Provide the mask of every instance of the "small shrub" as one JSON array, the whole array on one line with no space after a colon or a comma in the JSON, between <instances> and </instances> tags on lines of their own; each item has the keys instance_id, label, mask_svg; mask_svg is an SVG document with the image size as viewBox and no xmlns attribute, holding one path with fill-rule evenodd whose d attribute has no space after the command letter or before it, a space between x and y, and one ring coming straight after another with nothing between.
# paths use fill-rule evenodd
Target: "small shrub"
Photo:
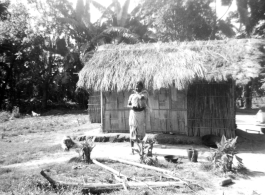
<instances>
[{"instance_id":1,"label":"small shrub","mask_svg":"<svg viewBox=\"0 0 265 195\"><path fill-rule=\"evenodd\" d=\"M216 168L219 168L224 172L232 171L233 160L235 156L235 158L237 161L237 168L243 167L242 159L237 156L236 157L237 152L236 149L236 145L237 137L229 139L225 139L227 138L223 135L221 140L219 143L215 143L217 144L217 149L211 148L214 152L213 158L212 162L213 162Z\"/></svg>"},{"instance_id":2,"label":"small shrub","mask_svg":"<svg viewBox=\"0 0 265 195\"><path fill-rule=\"evenodd\" d=\"M147 137L145 135L145 137L142 141L138 140L137 140L136 144L137 142L138 149L134 149L134 151L138 153L140 158L140 163L143 163L149 165L157 165L158 160L157 160L156 156L155 158L151 157L154 155L152 153L154 141L153 140L147 141Z\"/></svg>"},{"instance_id":3,"label":"small shrub","mask_svg":"<svg viewBox=\"0 0 265 195\"><path fill-rule=\"evenodd\" d=\"M12 170L8 168L0 168L0 175L6 174L12 172Z\"/></svg>"},{"instance_id":4,"label":"small shrub","mask_svg":"<svg viewBox=\"0 0 265 195\"><path fill-rule=\"evenodd\" d=\"M211 171L214 167L214 165L210 162L204 162L206 163L201 163L200 168L201 170L206 171Z\"/></svg>"},{"instance_id":5,"label":"small shrub","mask_svg":"<svg viewBox=\"0 0 265 195\"><path fill-rule=\"evenodd\" d=\"M81 146L79 150L76 150L82 158L84 160L88 163L92 162L91 161L91 160L90 156L92 151L95 146L94 139L87 139L89 140L85 140L81 145Z\"/></svg>"},{"instance_id":6,"label":"small shrub","mask_svg":"<svg viewBox=\"0 0 265 195\"><path fill-rule=\"evenodd\" d=\"M0 112L0 123L2 123L8 121L11 115L9 112L3 111L4 112Z\"/></svg>"},{"instance_id":7,"label":"small shrub","mask_svg":"<svg viewBox=\"0 0 265 195\"><path fill-rule=\"evenodd\" d=\"M14 117L15 118L19 118L20 116L19 107L15 106L14 105L11 116L13 118Z\"/></svg>"}]
</instances>

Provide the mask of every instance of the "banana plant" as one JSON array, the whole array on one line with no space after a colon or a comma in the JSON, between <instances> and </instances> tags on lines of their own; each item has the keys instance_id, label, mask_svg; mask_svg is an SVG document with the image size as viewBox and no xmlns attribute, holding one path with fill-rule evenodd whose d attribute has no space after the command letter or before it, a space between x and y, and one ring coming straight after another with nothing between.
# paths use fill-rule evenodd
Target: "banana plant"
<instances>
[{"instance_id":1,"label":"banana plant","mask_svg":"<svg viewBox=\"0 0 265 195\"><path fill-rule=\"evenodd\" d=\"M88 139L90 140L85 140L81 145L80 150L82 159L86 161L88 163L92 162L91 161L91 153L94 147L96 146L94 142L94 139Z\"/></svg>"},{"instance_id":2,"label":"banana plant","mask_svg":"<svg viewBox=\"0 0 265 195\"><path fill-rule=\"evenodd\" d=\"M229 139L225 139L227 138L223 135L220 142L218 143L219 142L216 143L217 147L217 149L211 148L214 152L213 156L212 161L215 165L215 167L219 168L226 173L226 172L231 171L232 171L233 167L233 164L234 156L237 161L237 168L239 168L243 167L243 163L241 158L236 155L237 153L236 147L237 137Z\"/></svg>"},{"instance_id":3,"label":"banana plant","mask_svg":"<svg viewBox=\"0 0 265 195\"><path fill-rule=\"evenodd\" d=\"M134 151L138 153L140 158L140 163L146 164L149 165L156 165L158 161L157 158L158 157L153 157L152 151L153 149L153 145L155 142L153 140L147 141L147 137L145 136L146 137L142 140L137 140L136 144L137 142L138 149L134 149Z\"/></svg>"}]
</instances>

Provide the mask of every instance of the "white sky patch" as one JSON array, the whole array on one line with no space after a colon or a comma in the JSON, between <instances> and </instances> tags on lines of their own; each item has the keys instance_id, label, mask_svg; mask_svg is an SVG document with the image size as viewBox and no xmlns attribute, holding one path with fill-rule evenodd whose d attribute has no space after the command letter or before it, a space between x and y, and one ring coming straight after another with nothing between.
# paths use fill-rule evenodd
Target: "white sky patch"
<instances>
[{"instance_id":1,"label":"white sky patch","mask_svg":"<svg viewBox=\"0 0 265 195\"><path fill-rule=\"evenodd\" d=\"M231 6L222 6L221 1L222 0L218 0L214 1L216 2L216 9L217 19L218 19L222 17L222 19L225 19L231 11L235 11L237 8L236 4L236 0L233 0ZM215 3L213 3L213 8L215 8L215 4L214 6Z\"/></svg>"}]
</instances>

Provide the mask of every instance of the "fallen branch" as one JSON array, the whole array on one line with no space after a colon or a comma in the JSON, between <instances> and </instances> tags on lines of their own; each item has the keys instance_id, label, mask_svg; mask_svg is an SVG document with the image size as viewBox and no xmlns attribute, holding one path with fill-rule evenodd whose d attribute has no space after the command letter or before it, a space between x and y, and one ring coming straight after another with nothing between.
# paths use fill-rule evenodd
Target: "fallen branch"
<instances>
[{"instance_id":1,"label":"fallen branch","mask_svg":"<svg viewBox=\"0 0 265 195\"><path fill-rule=\"evenodd\" d=\"M171 176L171 174L172 172L167 170L156 167L151 166L143 164L138 163L125 160L116 158L114 157L109 157L110 160L117 161L123 163L132 165L137 166L139 167L148 169L157 171L162 173L166 176L171 178L172 179L176 180L184 184L185 185L192 191L195 191L191 189L193 188L191 187L190 186L187 182L186 182L181 179L174 176Z\"/></svg>"},{"instance_id":2,"label":"fallen branch","mask_svg":"<svg viewBox=\"0 0 265 195\"><path fill-rule=\"evenodd\" d=\"M110 160L112 160L120 162L126 164L132 165L143 168L153 170L164 173L165 174L169 174L172 172L170 171L156 167L143 164L138 163L125 160L116 158L114 157L109 157Z\"/></svg>"},{"instance_id":3,"label":"fallen branch","mask_svg":"<svg viewBox=\"0 0 265 195\"><path fill-rule=\"evenodd\" d=\"M84 189L88 189L92 191L105 190L110 190L121 189L123 188L123 184L121 183L113 184L95 183L84 183L86 184L68 182L56 181L51 178L43 171L41 171L41 175L46 179L48 180L50 184L51 184L55 187L58 186L75 187L80 186ZM183 183L181 182L148 182L144 183L132 182L127 182L128 187L132 188L147 187L146 185L147 185L154 188L157 187L170 187L183 186Z\"/></svg>"},{"instance_id":4,"label":"fallen branch","mask_svg":"<svg viewBox=\"0 0 265 195\"><path fill-rule=\"evenodd\" d=\"M47 179L52 186L53 187L57 186L59 183L51 178L42 170L40 173L45 179Z\"/></svg>"},{"instance_id":5,"label":"fallen branch","mask_svg":"<svg viewBox=\"0 0 265 195\"><path fill-rule=\"evenodd\" d=\"M97 165L105 169L106 169L111 172L118 176L127 178L128 177L124 175L114 169L99 162L95 159L92 159L92 162Z\"/></svg>"},{"instance_id":6,"label":"fallen branch","mask_svg":"<svg viewBox=\"0 0 265 195\"><path fill-rule=\"evenodd\" d=\"M85 183L83 184L70 182L56 181L51 178L43 171L40 172L40 173L44 178L48 180L48 181L53 187L62 186L71 187L82 186L82 188L93 190L98 190L107 189L105 190L114 189L118 189L123 187L121 183L115 184L97 183Z\"/></svg>"},{"instance_id":7,"label":"fallen branch","mask_svg":"<svg viewBox=\"0 0 265 195\"><path fill-rule=\"evenodd\" d=\"M153 190L152 188L148 186L145 182L130 178L129 178L126 176L108 166L98 162L96 159L92 159L92 161L93 163L98 165L99 166L108 170L113 173L114 173L114 178L118 181L122 183L124 187L124 190L128 191L127 190L127 185L126 187L127 181L129 181L130 180L143 183L151 190Z\"/></svg>"},{"instance_id":8,"label":"fallen branch","mask_svg":"<svg viewBox=\"0 0 265 195\"><path fill-rule=\"evenodd\" d=\"M114 177L115 179L123 184L123 187L125 191L128 191L126 184L127 182L126 183L127 179L127 176L124 175L114 169L99 162L95 159L92 159L92 162L97 165L105 169L106 169L111 172L114 173L115 176Z\"/></svg>"},{"instance_id":9,"label":"fallen branch","mask_svg":"<svg viewBox=\"0 0 265 195\"><path fill-rule=\"evenodd\" d=\"M168 177L170 177L172 179L183 182L184 184L188 185L188 183L179 178L172 176L171 175L172 171L170 171L156 167L151 166L143 164L138 163L125 160L121 159L113 158L115 157L110 157L111 160L117 161L123 163L132 165L137 166L139 167L148 169L157 171L162 173Z\"/></svg>"}]
</instances>

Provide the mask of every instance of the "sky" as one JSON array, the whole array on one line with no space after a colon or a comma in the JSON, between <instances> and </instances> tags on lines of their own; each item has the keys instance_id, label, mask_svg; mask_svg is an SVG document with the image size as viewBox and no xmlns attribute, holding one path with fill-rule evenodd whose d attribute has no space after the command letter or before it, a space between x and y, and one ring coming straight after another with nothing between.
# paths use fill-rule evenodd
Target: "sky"
<instances>
[{"instance_id":1,"label":"sky","mask_svg":"<svg viewBox=\"0 0 265 195\"><path fill-rule=\"evenodd\" d=\"M230 11L234 11L236 8L236 0L233 0L233 2L231 6L230 7L221 5L221 0L216 0L216 6L217 18L223 17L221 18L224 19L225 19ZM101 15L101 14L97 9L92 6L91 9L91 21L92 23L96 21ZM106 7L111 4L112 0L95 0L102 5L106 6ZM139 0L131 0L129 10L129 12L138 4ZM27 4L27 0L11 0L11 3L20 2L26 4ZM68 0L71 1L73 4L75 8L76 1L78 0ZM123 5L125 1L126 0L119 0L119 2ZM215 7L214 3L213 2L212 6ZM40 0L45 2L47 0ZM34 10L32 10L33 15L34 14Z\"/></svg>"},{"instance_id":2,"label":"sky","mask_svg":"<svg viewBox=\"0 0 265 195\"><path fill-rule=\"evenodd\" d=\"M91 7L91 21L92 23L95 22L100 18L101 14L97 9L92 6ZM110 5L112 2L112 0L96 0L97 2L106 7ZM139 0L131 0L129 9L129 13L135 7L138 5ZM27 0L10 0L12 4L13 3L22 3L26 5L28 5ZM74 7L75 7L77 0L70 0L68 1L72 2ZM122 6L124 4L125 0L119 0ZM34 16L36 11L31 9L31 12ZM44 2L47 0L42 0L40 1ZM30 8L29 6L28 8Z\"/></svg>"}]
</instances>

